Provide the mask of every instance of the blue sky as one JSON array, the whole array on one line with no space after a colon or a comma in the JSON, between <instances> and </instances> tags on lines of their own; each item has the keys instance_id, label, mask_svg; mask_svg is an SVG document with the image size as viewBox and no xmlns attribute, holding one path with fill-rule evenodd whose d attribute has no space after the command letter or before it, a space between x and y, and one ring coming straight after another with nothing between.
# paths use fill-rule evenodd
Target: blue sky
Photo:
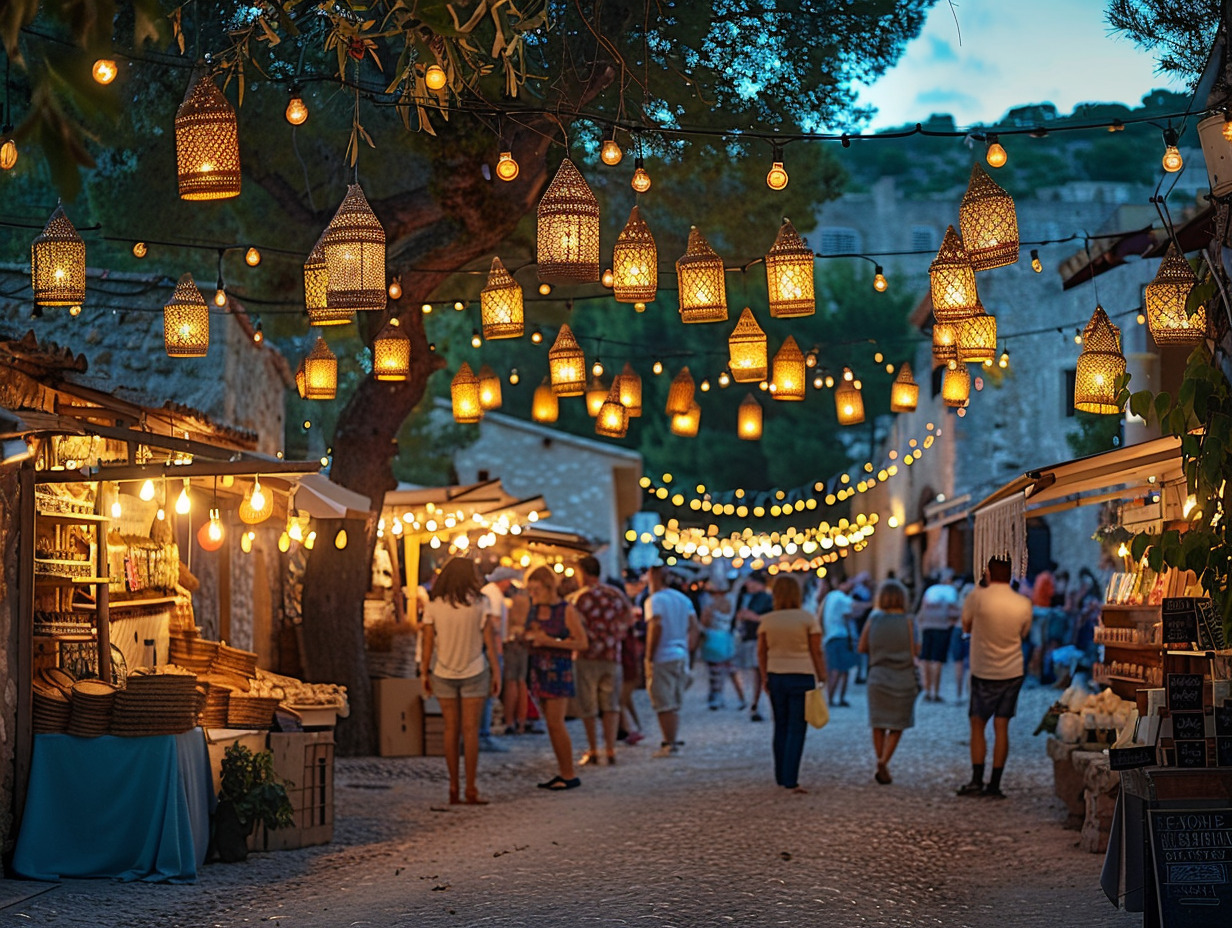
<instances>
[{"instance_id":1,"label":"blue sky","mask_svg":"<svg viewBox=\"0 0 1232 928\"><path fill-rule=\"evenodd\" d=\"M1104 19L1104 0L954 0L958 23L947 0L937 0L919 37L908 45L898 66L871 87L861 87L861 101L878 107L871 127L884 128L923 121L932 113L951 113L959 126L995 123L1011 106L1051 101L1063 115L1080 102L1119 102L1134 105L1152 88L1185 89L1178 81L1155 74L1155 60L1123 37L1112 35Z\"/></svg>"}]
</instances>

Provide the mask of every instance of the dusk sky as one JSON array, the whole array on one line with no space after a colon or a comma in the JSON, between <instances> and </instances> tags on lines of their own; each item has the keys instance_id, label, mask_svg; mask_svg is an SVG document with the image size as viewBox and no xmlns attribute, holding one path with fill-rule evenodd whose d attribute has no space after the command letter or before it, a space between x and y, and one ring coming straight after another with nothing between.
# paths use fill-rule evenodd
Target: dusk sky
<instances>
[{"instance_id":1,"label":"dusk sky","mask_svg":"<svg viewBox=\"0 0 1232 928\"><path fill-rule=\"evenodd\" d=\"M878 108L871 127L878 129L923 121L932 113L951 113L960 127L995 123L1011 106L1052 101L1063 115L1081 102L1119 102L1134 105L1152 88L1185 89L1179 81L1155 74L1155 60L1127 39L1111 33L1104 17L1105 0L1031 0L1025 3L1006 0L956 0L957 26L948 0L938 0L919 37L908 45L899 65L871 87L862 88L861 100Z\"/></svg>"}]
</instances>

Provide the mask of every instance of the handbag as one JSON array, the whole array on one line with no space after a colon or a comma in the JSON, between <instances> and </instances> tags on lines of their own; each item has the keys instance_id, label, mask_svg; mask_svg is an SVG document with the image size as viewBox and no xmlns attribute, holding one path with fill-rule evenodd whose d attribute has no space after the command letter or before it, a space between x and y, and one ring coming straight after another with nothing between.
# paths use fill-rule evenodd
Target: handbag
<instances>
[{"instance_id":1,"label":"handbag","mask_svg":"<svg viewBox=\"0 0 1232 928\"><path fill-rule=\"evenodd\" d=\"M820 687L809 690L806 694L805 705L805 719L814 728L822 728L830 721L829 707L827 702L825 689Z\"/></svg>"},{"instance_id":2,"label":"handbag","mask_svg":"<svg viewBox=\"0 0 1232 928\"><path fill-rule=\"evenodd\" d=\"M701 656L704 662L716 664L731 660L735 653L735 642L733 634L729 630L704 629Z\"/></svg>"}]
</instances>

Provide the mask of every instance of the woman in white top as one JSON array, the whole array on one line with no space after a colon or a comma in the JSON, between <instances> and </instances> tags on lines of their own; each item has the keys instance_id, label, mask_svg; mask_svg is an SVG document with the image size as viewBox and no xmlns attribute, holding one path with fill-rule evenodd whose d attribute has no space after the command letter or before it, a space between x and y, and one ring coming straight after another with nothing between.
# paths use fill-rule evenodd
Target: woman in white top
<instances>
[{"instance_id":1,"label":"woman in white top","mask_svg":"<svg viewBox=\"0 0 1232 928\"><path fill-rule=\"evenodd\" d=\"M774 610L762 616L758 632L758 662L770 701L774 720L773 746L776 784L798 793L807 792L797 782L806 734L805 702L807 691L825 683L827 669L821 646L821 630L815 615L801 608L802 594L798 582L787 574L775 578L772 590Z\"/></svg>"},{"instance_id":2,"label":"woman in white top","mask_svg":"<svg viewBox=\"0 0 1232 928\"><path fill-rule=\"evenodd\" d=\"M449 802L459 805L459 731L463 743L466 779L465 803L475 805L487 804L479 797L476 784L479 727L486 698L500 696L501 676L491 670L498 665L495 628L486 620L487 600L481 593L481 579L475 564L466 558L456 557L446 562L433 582L430 599L424 610L421 667L424 695L438 697L444 722L444 749L450 779Z\"/></svg>"}]
</instances>

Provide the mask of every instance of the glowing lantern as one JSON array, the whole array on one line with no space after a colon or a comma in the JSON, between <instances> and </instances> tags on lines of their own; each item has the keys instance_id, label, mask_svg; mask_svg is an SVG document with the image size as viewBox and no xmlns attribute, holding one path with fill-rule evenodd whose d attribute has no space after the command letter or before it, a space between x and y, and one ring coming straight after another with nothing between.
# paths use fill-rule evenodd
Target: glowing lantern
<instances>
[{"instance_id":1,"label":"glowing lantern","mask_svg":"<svg viewBox=\"0 0 1232 928\"><path fill-rule=\"evenodd\" d=\"M564 323L559 331L556 339L549 353L549 370L552 388L557 396L571 396L582 395L585 391L585 382L586 371L584 354L573 335L568 325Z\"/></svg>"},{"instance_id":2,"label":"glowing lantern","mask_svg":"<svg viewBox=\"0 0 1232 928\"><path fill-rule=\"evenodd\" d=\"M942 396L944 404L948 407L957 408L965 406L968 402L970 393L971 381L970 375L965 365L959 364L944 371L942 383Z\"/></svg>"},{"instance_id":3,"label":"glowing lantern","mask_svg":"<svg viewBox=\"0 0 1232 928\"><path fill-rule=\"evenodd\" d=\"M774 244L765 257L770 314L778 319L812 315L815 311L814 280L814 255L788 220L784 218Z\"/></svg>"},{"instance_id":4,"label":"glowing lantern","mask_svg":"<svg viewBox=\"0 0 1232 928\"><path fill-rule=\"evenodd\" d=\"M262 488L259 477L255 477L253 483L244 496L238 508L238 515L245 524L257 524L269 518L273 511L273 496Z\"/></svg>"},{"instance_id":5,"label":"glowing lantern","mask_svg":"<svg viewBox=\"0 0 1232 928\"><path fill-rule=\"evenodd\" d=\"M742 312L736 325L728 339L729 353L729 366L732 378L738 382L756 382L767 378L768 341L765 332L756 321L751 309L746 307Z\"/></svg>"},{"instance_id":6,"label":"glowing lantern","mask_svg":"<svg viewBox=\"0 0 1232 928\"><path fill-rule=\"evenodd\" d=\"M696 227L691 227L686 253L676 262L681 320L685 323L699 323L725 321L728 317L725 286L725 274L723 262Z\"/></svg>"},{"instance_id":7,"label":"glowing lantern","mask_svg":"<svg viewBox=\"0 0 1232 928\"><path fill-rule=\"evenodd\" d=\"M510 182L516 179L519 173L519 166L517 161L513 157L511 151L501 151L499 157L496 167L496 174L499 179L506 182Z\"/></svg>"},{"instance_id":8,"label":"glowing lantern","mask_svg":"<svg viewBox=\"0 0 1232 928\"><path fill-rule=\"evenodd\" d=\"M740 439L753 441L761 439L763 432L763 409L750 392L738 407L738 425L737 432Z\"/></svg>"},{"instance_id":9,"label":"glowing lantern","mask_svg":"<svg viewBox=\"0 0 1232 928\"><path fill-rule=\"evenodd\" d=\"M539 279L549 283L594 282L599 280L600 236L600 219L597 199L570 159L565 158L539 204L537 214L537 258Z\"/></svg>"},{"instance_id":10,"label":"glowing lantern","mask_svg":"<svg viewBox=\"0 0 1232 928\"><path fill-rule=\"evenodd\" d=\"M200 547L207 552L217 551L222 545L224 538L223 526L220 520L220 513L218 509L210 509L210 519L201 526L197 534L197 540Z\"/></svg>"},{"instance_id":11,"label":"glowing lantern","mask_svg":"<svg viewBox=\"0 0 1232 928\"><path fill-rule=\"evenodd\" d=\"M598 376L593 376L585 392L585 398L588 414L593 418L598 416L599 412L609 393L609 387L604 384Z\"/></svg>"},{"instance_id":12,"label":"glowing lantern","mask_svg":"<svg viewBox=\"0 0 1232 928\"><path fill-rule=\"evenodd\" d=\"M190 274L185 274L180 279L170 300L164 307L164 341L166 353L171 357L203 357L208 353L209 339L209 310L201 293Z\"/></svg>"},{"instance_id":13,"label":"glowing lantern","mask_svg":"<svg viewBox=\"0 0 1232 928\"><path fill-rule=\"evenodd\" d=\"M1149 329L1154 340L1159 346L1191 346L1200 343L1206 336L1206 315L1204 306L1200 306L1192 316L1187 313L1186 304L1196 281L1192 268L1173 243L1169 247L1153 281L1145 287L1145 309Z\"/></svg>"},{"instance_id":14,"label":"glowing lantern","mask_svg":"<svg viewBox=\"0 0 1232 928\"><path fill-rule=\"evenodd\" d=\"M605 399L601 404L596 416L596 434L606 437L617 438L623 438L627 435L629 412L620 401L618 384L614 383Z\"/></svg>"},{"instance_id":15,"label":"glowing lantern","mask_svg":"<svg viewBox=\"0 0 1232 928\"><path fill-rule=\"evenodd\" d=\"M1018 260L1019 238L1015 205L1011 196L993 180L977 162L973 166L969 185L960 206L960 225L964 247L975 271L982 271L1013 264Z\"/></svg>"},{"instance_id":16,"label":"glowing lantern","mask_svg":"<svg viewBox=\"0 0 1232 928\"><path fill-rule=\"evenodd\" d=\"M997 334L996 319L985 312L982 305L977 304L978 308L976 312L954 323L956 334L957 360L961 363L982 363L996 360Z\"/></svg>"},{"instance_id":17,"label":"glowing lantern","mask_svg":"<svg viewBox=\"0 0 1232 928\"><path fill-rule=\"evenodd\" d=\"M686 365L678 373L670 385L665 410L668 415L680 415L687 414L694 402L695 390L694 381L689 369Z\"/></svg>"},{"instance_id":18,"label":"glowing lantern","mask_svg":"<svg viewBox=\"0 0 1232 928\"><path fill-rule=\"evenodd\" d=\"M315 245L303 267L305 302L310 326L325 326L346 324L354 319L354 312L350 309L330 307L327 298L328 271L325 257L324 242L324 234Z\"/></svg>"},{"instance_id":19,"label":"glowing lantern","mask_svg":"<svg viewBox=\"0 0 1232 928\"><path fill-rule=\"evenodd\" d=\"M524 300L522 288L507 270L499 258L494 256L485 287L481 291L481 325L484 339L498 339L520 337L524 331Z\"/></svg>"},{"instance_id":20,"label":"glowing lantern","mask_svg":"<svg viewBox=\"0 0 1232 928\"><path fill-rule=\"evenodd\" d=\"M1083 348L1077 360L1073 402L1075 409L1095 414L1119 414L1122 408L1119 402L1120 385L1119 380L1126 372L1126 361L1121 351L1119 329L1111 323L1102 307L1097 307L1084 331Z\"/></svg>"},{"instance_id":21,"label":"glowing lantern","mask_svg":"<svg viewBox=\"0 0 1232 928\"><path fill-rule=\"evenodd\" d=\"M673 414L671 418L671 432L676 435L684 437L696 437L699 431L701 410L699 405L695 402L690 405L688 410L682 413Z\"/></svg>"},{"instance_id":22,"label":"glowing lantern","mask_svg":"<svg viewBox=\"0 0 1232 928\"><path fill-rule=\"evenodd\" d=\"M619 236L613 250L613 295L618 302L634 303L654 301L657 290L657 248L648 226L641 217L638 206L633 206L627 222Z\"/></svg>"},{"instance_id":23,"label":"glowing lantern","mask_svg":"<svg viewBox=\"0 0 1232 928\"><path fill-rule=\"evenodd\" d=\"M466 424L478 423L484 414L480 400L479 381L468 364L463 362L451 382L451 396L454 419L459 423Z\"/></svg>"},{"instance_id":24,"label":"glowing lantern","mask_svg":"<svg viewBox=\"0 0 1232 928\"><path fill-rule=\"evenodd\" d=\"M336 356L330 350L323 338L318 337L314 347L304 359L304 371L305 377L304 398L310 400L332 400L336 397L338 365Z\"/></svg>"},{"instance_id":25,"label":"glowing lantern","mask_svg":"<svg viewBox=\"0 0 1232 928\"><path fill-rule=\"evenodd\" d=\"M805 399L806 387L806 361L793 336L788 336L773 359L771 381L773 389L773 395L776 400L791 401L799 401Z\"/></svg>"},{"instance_id":26,"label":"glowing lantern","mask_svg":"<svg viewBox=\"0 0 1232 928\"><path fill-rule=\"evenodd\" d=\"M900 367L896 378L891 388L890 408L892 412L899 413L914 412L918 406L919 388L918 384L914 381L910 365L904 362Z\"/></svg>"},{"instance_id":27,"label":"glowing lantern","mask_svg":"<svg viewBox=\"0 0 1232 928\"><path fill-rule=\"evenodd\" d=\"M957 325L949 322L935 322L933 328L933 336L932 355L936 364L947 364L957 361L958 355L957 332Z\"/></svg>"},{"instance_id":28,"label":"glowing lantern","mask_svg":"<svg viewBox=\"0 0 1232 928\"><path fill-rule=\"evenodd\" d=\"M938 322L946 322L970 315L977 310L978 299L974 269L959 237L953 226L949 226L937 255L930 267L931 298L934 316Z\"/></svg>"},{"instance_id":29,"label":"glowing lantern","mask_svg":"<svg viewBox=\"0 0 1232 928\"><path fill-rule=\"evenodd\" d=\"M379 221L373 212L359 184L350 184L346 195L322 237L327 272L326 305L335 312L378 311L385 309L388 298L385 263L385 233Z\"/></svg>"},{"instance_id":30,"label":"glowing lantern","mask_svg":"<svg viewBox=\"0 0 1232 928\"><path fill-rule=\"evenodd\" d=\"M501 379L490 365L484 364L480 369L477 376L479 383L479 399L481 407L485 411L499 409L502 404Z\"/></svg>"},{"instance_id":31,"label":"glowing lantern","mask_svg":"<svg viewBox=\"0 0 1232 928\"><path fill-rule=\"evenodd\" d=\"M236 113L209 74L202 74L190 87L174 118L179 196L185 200L210 200L237 197L241 191L241 176Z\"/></svg>"},{"instance_id":32,"label":"glowing lantern","mask_svg":"<svg viewBox=\"0 0 1232 928\"><path fill-rule=\"evenodd\" d=\"M532 417L534 421L544 423L553 423L557 421L559 413L559 402L556 394L547 378L545 378L542 384L535 389L532 401Z\"/></svg>"},{"instance_id":33,"label":"glowing lantern","mask_svg":"<svg viewBox=\"0 0 1232 928\"><path fill-rule=\"evenodd\" d=\"M864 421L864 407L862 395L854 380L849 376L850 370L845 368L843 378L835 390L836 415L840 425L845 426L859 424Z\"/></svg>"},{"instance_id":34,"label":"glowing lantern","mask_svg":"<svg viewBox=\"0 0 1232 928\"><path fill-rule=\"evenodd\" d=\"M35 304L43 306L74 306L82 304L86 297L85 277L86 263L86 251L84 242L64 212L62 206L58 204L40 235L33 240L31 250L32 286Z\"/></svg>"},{"instance_id":35,"label":"glowing lantern","mask_svg":"<svg viewBox=\"0 0 1232 928\"><path fill-rule=\"evenodd\" d=\"M409 375L411 344L409 337L403 332L396 319L391 319L383 328L373 341L373 374L376 379L382 381L405 381Z\"/></svg>"},{"instance_id":36,"label":"glowing lantern","mask_svg":"<svg viewBox=\"0 0 1232 928\"><path fill-rule=\"evenodd\" d=\"M630 363L626 362L618 378L620 402L628 411L629 417L640 417L642 413L642 379L632 367Z\"/></svg>"}]
</instances>

